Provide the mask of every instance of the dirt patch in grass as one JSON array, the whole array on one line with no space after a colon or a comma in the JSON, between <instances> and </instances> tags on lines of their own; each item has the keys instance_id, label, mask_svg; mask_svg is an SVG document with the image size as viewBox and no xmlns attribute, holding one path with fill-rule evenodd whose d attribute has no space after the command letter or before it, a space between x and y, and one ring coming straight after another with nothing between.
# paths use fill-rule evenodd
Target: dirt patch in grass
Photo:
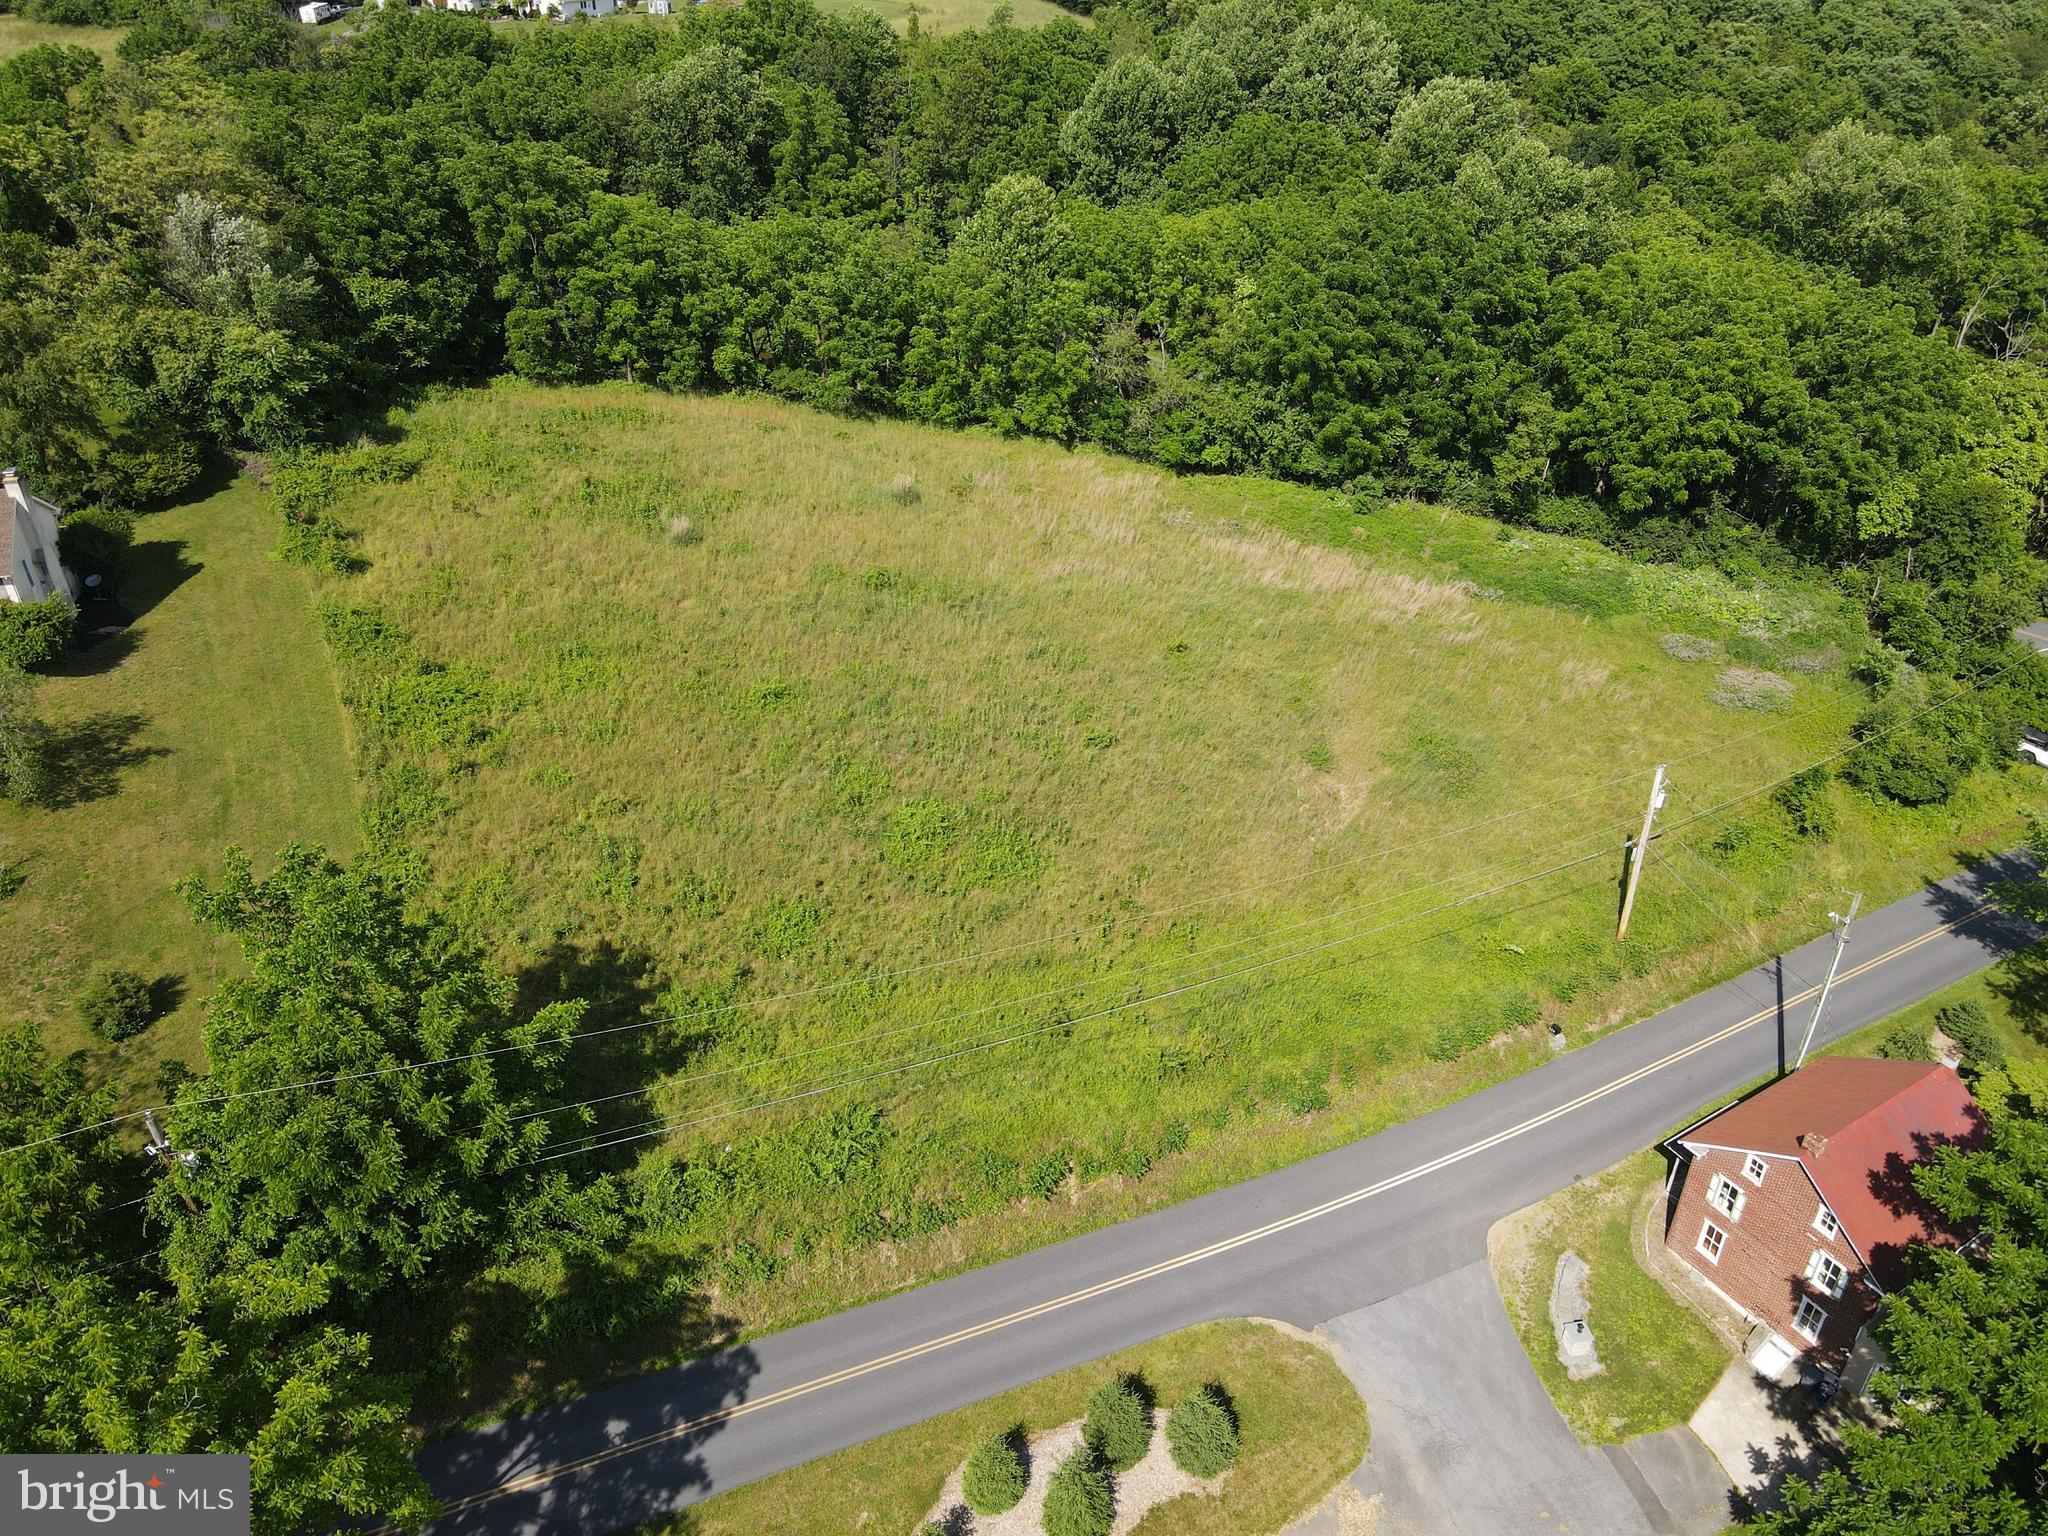
<instances>
[{"instance_id":1,"label":"dirt patch in grass","mask_svg":"<svg viewBox=\"0 0 2048 1536\"><path fill-rule=\"evenodd\" d=\"M1708 1325L1671 1296L1645 1269L1637 1256L1646 1199L1659 1185L1665 1166L1655 1151L1644 1151L1496 1224L1489 1234L1489 1255L1509 1314L1539 1377L1575 1433L1586 1443L1611 1443L1685 1422L1717 1380L1729 1357ZM1605 1373L1573 1382L1557 1358L1548 1302L1558 1257L1569 1247L1589 1262L1587 1318Z\"/></svg>"},{"instance_id":2,"label":"dirt patch in grass","mask_svg":"<svg viewBox=\"0 0 2048 1536\"><path fill-rule=\"evenodd\" d=\"M953 1472L980 1439L1017 1428L1039 1436L1077 1420L1094 1388L1122 1374L1137 1373L1152 1387L1163 1410L1209 1382L1227 1390L1239 1417L1243 1445L1238 1463L1219 1480L1173 1494L1134 1525L1135 1536L1266 1536L1316 1505L1364 1456L1368 1440L1365 1407L1332 1359L1318 1346L1259 1322L1230 1321L1198 1326L1071 1370L721 1495L670 1521L647 1527L643 1536L840 1536L853 1531L909 1536L937 1503Z\"/></svg>"}]
</instances>

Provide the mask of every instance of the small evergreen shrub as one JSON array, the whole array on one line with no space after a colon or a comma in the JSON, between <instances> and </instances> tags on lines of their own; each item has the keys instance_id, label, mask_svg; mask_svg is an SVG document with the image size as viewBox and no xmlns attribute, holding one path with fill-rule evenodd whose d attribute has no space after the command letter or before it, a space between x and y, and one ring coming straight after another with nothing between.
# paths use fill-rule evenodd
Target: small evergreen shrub
<instances>
[{"instance_id":1,"label":"small evergreen shrub","mask_svg":"<svg viewBox=\"0 0 2048 1536\"><path fill-rule=\"evenodd\" d=\"M2005 1060L2005 1049L1994 1029L1989 1012L1982 1003L1974 999L1943 1006L1935 1016L1936 1025L1962 1048L1965 1069L1977 1072L2001 1066Z\"/></svg>"},{"instance_id":2,"label":"small evergreen shrub","mask_svg":"<svg viewBox=\"0 0 2048 1536\"><path fill-rule=\"evenodd\" d=\"M1877 1048L1879 1056L1888 1059L1910 1061L1927 1061L1932 1059L1925 1029L1909 1024L1900 1024L1888 1033Z\"/></svg>"},{"instance_id":3,"label":"small evergreen shrub","mask_svg":"<svg viewBox=\"0 0 2048 1536\"><path fill-rule=\"evenodd\" d=\"M1107 1536L1114 1518L1114 1503L1108 1476L1091 1451L1084 1447L1061 1465L1053 1475L1047 1493L1042 1520L1045 1536Z\"/></svg>"},{"instance_id":4,"label":"small evergreen shrub","mask_svg":"<svg viewBox=\"0 0 2048 1536\"><path fill-rule=\"evenodd\" d=\"M1111 1470L1121 1472L1138 1463L1150 1448L1153 1432L1149 1395L1139 1378L1125 1375L1106 1383L1090 1397L1082 1435L1087 1446Z\"/></svg>"},{"instance_id":5,"label":"small evergreen shrub","mask_svg":"<svg viewBox=\"0 0 2048 1536\"><path fill-rule=\"evenodd\" d=\"M155 1014L150 984L140 974L115 968L104 973L89 984L78 1000L79 1015L86 1026L105 1039L116 1042L132 1037L149 1024Z\"/></svg>"},{"instance_id":6,"label":"small evergreen shrub","mask_svg":"<svg viewBox=\"0 0 2048 1536\"><path fill-rule=\"evenodd\" d=\"M1015 1506L1023 1496L1028 1482L1028 1471L1014 1432L989 1436L975 1446L964 1465L962 1492L965 1502L974 1513L985 1516L999 1514Z\"/></svg>"},{"instance_id":7,"label":"small evergreen shrub","mask_svg":"<svg viewBox=\"0 0 2048 1536\"><path fill-rule=\"evenodd\" d=\"M1206 1478L1217 1476L1234 1464L1239 1452L1239 1433L1235 1414L1221 1391L1213 1385L1204 1387L1177 1404L1166 1423L1167 1444L1177 1467L1192 1476Z\"/></svg>"}]
</instances>

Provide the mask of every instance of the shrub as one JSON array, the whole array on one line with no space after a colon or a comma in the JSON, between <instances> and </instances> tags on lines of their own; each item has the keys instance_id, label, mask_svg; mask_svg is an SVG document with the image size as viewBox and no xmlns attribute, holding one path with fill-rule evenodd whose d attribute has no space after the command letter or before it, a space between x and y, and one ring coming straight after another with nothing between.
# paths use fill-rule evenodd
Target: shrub
<instances>
[{"instance_id":1,"label":"shrub","mask_svg":"<svg viewBox=\"0 0 2048 1536\"><path fill-rule=\"evenodd\" d=\"M1042 1199L1048 1199L1057 1192L1068 1176L1070 1164L1065 1152L1054 1152L1046 1155L1032 1164L1026 1175L1026 1187L1031 1194Z\"/></svg>"},{"instance_id":2,"label":"shrub","mask_svg":"<svg viewBox=\"0 0 2048 1536\"><path fill-rule=\"evenodd\" d=\"M963 1474L962 1494L973 1513L985 1516L999 1514L1015 1506L1023 1496L1028 1482L1028 1470L1018 1447L1016 1434L1012 1432L990 1436L976 1445L968 1457Z\"/></svg>"},{"instance_id":3,"label":"shrub","mask_svg":"<svg viewBox=\"0 0 2048 1536\"><path fill-rule=\"evenodd\" d=\"M72 639L77 612L67 597L59 594L38 602L0 603L0 664L25 669L46 664L62 654Z\"/></svg>"},{"instance_id":4,"label":"shrub","mask_svg":"<svg viewBox=\"0 0 2048 1536\"><path fill-rule=\"evenodd\" d=\"M154 1007L150 984L140 975L131 971L115 969L106 972L89 984L78 1000L79 1015L86 1026L107 1040L118 1042L139 1033L154 1017Z\"/></svg>"},{"instance_id":5,"label":"shrub","mask_svg":"<svg viewBox=\"0 0 2048 1536\"><path fill-rule=\"evenodd\" d=\"M2005 1062L2005 1049L1993 1026L1989 1012L1982 1003L1974 999L1943 1006L1935 1016L1936 1025L1962 1048L1965 1067L1974 1072L1999 1067Z\"/></svg>"},{"instance_id":6,"label":"shrub","mask_svg":"<svg viewBox=\"0 0 2048 1536\"><path fill-rule=\"evenodd\" d=\"M81 578L99 573L106 581L117 586L125 570L134 530L133 514L114 508L95 506L75 509L65 516L58 530L59 555L65 566Z\"/></svg>"},{"instance_id":7,"label":"shrub","mask_svg":"<svg viewBox=\"0 0 2048 1536\"><path fill-rule=\"evenodd\" d=\"M1885 1059L1912 1061L1926 1061L1932 1059L1925 1030L1910 1024L1900 1024L1887 1034L1878 1047L1878 1054Z\"/></svg>"},{"instance_id":8,"label":"shrub","mask_svg":"<svg viewBox=\"0 0 2048 1536\"><path fill-rule=\"evenodd\" d=\"M1083 1440L1099 1459L1112 1470L1121 1472L1141 1461L1149 1449L1153 1433L1149 1396L1138 1377L1123 1375L1104 1384L1090 1398L1083 1428Z\"/></svg>"},{"instance_id":9,"label":"shrub","mask_svg":"<svg viewBox=\"0 0 2048 1536\"><path fill-rule=\"evenodd\" d=\"M1773 797L1779 807L1784 810L1795 832L1802 838L1825 841L1838 829L1839 816L1831 794L1831 779L1826 769L1814 766L1796 775L1778 788Z\"/></svg>"},{"instance_id":10,"label":"shrub","mask_svg":"<svg viewBox=\"0 0 2048 1536\"><path fill-rule=\"evenodd\" d=\"M1233 1465L1239 1453L1239 1430L1234 1411L1219 1388L1212 1385L1204 1387L1178 1404L1167 1421L1166 1437L1175 1464L1193 1477L1216 1477Z\"/></svg>"},{"instance_id":11,"label":"shrub","mask_svg":"<svg viewBox=\"0 0 2048 1536\"><path fill-rule=\"evenodd\" d=\"M1857 787L1913 807L1948 800L1967 773L1984 760L1985 724L1979 703L1967 695L1929 704L1926 686L1914 680L1897 688L1860 719L1855 730L1860 744L1843 762L1842 776Z\"/></svg>"},{"instance_id":12,"label":"shrub","mask_svg":"<svg viewBox=\"0 0 2048 1536\"><path fill-rule=\"evenodd\" d=\"M1045 1536L1107 1536L1113 1522L1114 1504L1108 1477L1092 1452L1085 1448L1071 1456L1055 1471L1048 1488L1042 1519Z\"/></svg>"}]
</instances>

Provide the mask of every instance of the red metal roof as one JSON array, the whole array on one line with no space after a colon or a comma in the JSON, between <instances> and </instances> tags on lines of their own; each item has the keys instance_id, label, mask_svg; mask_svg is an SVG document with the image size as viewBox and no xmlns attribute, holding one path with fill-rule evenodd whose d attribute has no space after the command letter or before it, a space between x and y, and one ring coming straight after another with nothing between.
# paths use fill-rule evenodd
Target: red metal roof
<instances>
[{"instance_id":1,"label":"red metal roof","mask_svg":"<svg viewBox=\"0 0 2048 1536\"><path fill-rule=\"evenodd\" d=\"M1986 1123L1972 1096L1953 1071L1938 1064L1850 1058L1822 1058L1689 1130L1681 1140L1798 1158L1881 1285L1890 1290L1903 1281L1905 1252L1911 1241L1953 1245L1962 1236L1916 1196L1909 1170L1944 1145L1976 1146Z\"/></svg>"}]
</instances>

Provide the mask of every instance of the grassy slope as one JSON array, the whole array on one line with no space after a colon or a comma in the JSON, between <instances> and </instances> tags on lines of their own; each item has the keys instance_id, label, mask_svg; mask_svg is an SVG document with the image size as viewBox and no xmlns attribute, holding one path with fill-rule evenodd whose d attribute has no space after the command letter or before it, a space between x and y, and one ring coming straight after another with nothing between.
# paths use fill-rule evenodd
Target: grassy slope
<instances>
[{"instance_id":1,"label":"grassy slope","mask_svg":"<svg viewBox=\"0 0 2048 1536\"><path fill-rule=\"evenodd\" d=\"M880 15L899 31L906 29L913 14L921 31L933 35L945 35L987 25L997 0L820 0L822 10L833 11L867 10ZM1088 25L1089 20L1046 0L1011 0L1014 26L1036 26L1068 16Z\"/></svg>"},{"instance_id":2,"label":"grassy slope","mask_svg":"<svg viewBox=\"0 0 2048 1536\"><path fill-rule=\"evenodd\" d=\"M0 14L0 58L7 58L44 44L85 47L110 60L128 29L52 23L24 18L9 14Z\"/></svg>"},{"instance_id":3,"label":"grassy slope","mask_svg":"<svg viewBox=\"0 0 2048 1536\"><path fill-rule=\"evenodd\" d=\"M41 1019L56 1048L92 1047L100 1066L132 1084L147 1084L164 1056L198 1059L198 1007L222 973L223 949L194 927L172 882L215 864L223 847L238 842L262 857L291 839L319 840L345 852L356 842L344 722L308 600L307 578L270 560L276 518L254 486L241 481L216 495L142 519L124 599L141 615L128 634L66 660L38 691L38 707L58 732L65 777L83 797L79 804L30 812L0 805L0 855L29 869L29 882L0 908L0 1017ZM89 1041L71 1013L72 999L89 973L112 965L177 980L183 1001L172 1015L117 1049Z\"/></svg>"},{"instance_id":4,"label":"grassy slope","mask_svg":"<svg viewBox=\"0 0 2048 1536\"><path fill-rule=\"evenodd\" d=\"M1610 1443L1686 1422L1718 1378L1729 1358L1710 1329L1669 1295L1636 1258L1643 1191L1661 1180L1665 1166L1655 1150L1646 1150L1543 1201L1526 1225L1516 1222L1514 1240L1495 1256L1495 1271L1508 1310L1539 1377L1580 1440L1593 1444ZM1605 1374L1573 1382L1557 1359L1548 1309L1557 1258L1570 1247L1589 1263L1587 1315Z\"/></svg>"},{"instance_id":5,"label":"grassy slope","mask_svg":"<svg viewBox=\"0 0 2048 1536\"><path fill-rule=\"evenodd\" d=\"M718 1112L735 1098L1049 1021L1061 988L1071 1016L1278 951L1349 938L1299 962L880 1085L880 1139L802 1140L833 1097L804 1102L779 1140L770 1114L721 1119L678 1145L719 1170L690 1188L675 1250L706 1252L717 1305L746 1328L771 1326L1215 1186L1386 1124L1541 1058L1541 1020L1581 1032L1619 1022L1746 964L1752 943L1816 930L1830 889L1856 883L1878 900L2007 835L2020 775L1985 776L1953 807L1911 815L1840 791L1843 833L1827 847L1793 847L1767 803L1746 804L1747 844L1713 852L1721 823L1665 840L1628 948L1611 945L1613 851L1637 818L1648 764L1674 760L1674 818L1837 748L1859 702L1841 673L1842 619L1811 594L1747 594L1690 573L1634 570L1599 551L1421 507L1353 517L1328 494L1246 480L1177 480L1104 456L889 423L850 423L766 401L506 386L438 399L404 424L427 462L411 482L354 491L338 509L370 564L334 596L382 609L421 654L483 697L495 735L472 762L422 739L384 663L359 664L347 680L359 711L383 712L376 804L427 815L412 834L444 895L530 976L601 1000L593 1021L694 1012L627 1061L585 1055L581 1092L625 1091L687 1068L686 1075L612 1107L613 1124ZM698 1010L1059 934L1077 937L979 964L921 971L735 1014ZM1733 711L1710 698L1730 662L1775 666L1797 684L1785 713ZM1426 905L1597 847L1599 861L1493 901L1411 922ZM1020 1199L1025 1167L1070 1156L1079 1174L1053 1202ZM1621 783L1442 842L1420 842L1620 775ZM1659 640L1677 630L1716 640L1713 660L1674 661ZM611 1366L558 1358L548 1390ZM854 1053L820 1048L878 1029L903 1032Z\"/></svg>"},{"instance_id":6,"label":"grassy slope","mask_svg":"<svg viewBox=\"0 0 2048 1536\"><path fill-rule=\"evenodd\" d=\"M771 1530L782 1536L840 1536L847 1531L910 1532L937 1498L944 1480L981 1438L1019 1426L1034 1434L1081 1417L1090 1391L1115 1375L1136 1371L1152 1385L1164 1407L1208 1382L1222 1383L1239 1411L1242 1455L1217 1497L1185 1497L1157 1508L1137 1529L1138 1536L1263 1536L1310 1507L1362 1459L1368 1439L1365 1406L1324 1351L1263 1324L1223 1321L1192 1328L718 1496L651 1530L674 1536L748 1536Z\"/></svg>"}]
</instances>

